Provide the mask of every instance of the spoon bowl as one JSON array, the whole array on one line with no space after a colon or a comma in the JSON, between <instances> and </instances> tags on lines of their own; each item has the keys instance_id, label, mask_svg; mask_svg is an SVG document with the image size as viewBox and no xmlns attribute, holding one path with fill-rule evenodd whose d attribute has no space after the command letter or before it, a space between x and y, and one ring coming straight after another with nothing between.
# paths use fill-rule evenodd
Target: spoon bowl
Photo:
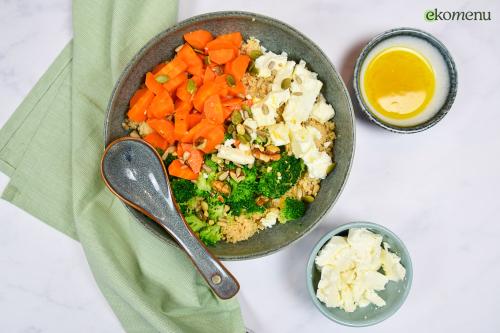
<instances>
[{"instance_id":1,"label":"spoon bowl","mask_svg":"<svg viewBox=\"0 0 500 333\"><path fill-rule=\"evenodd\" d=\"M175 202L171 190L165 167L161 158L154 148L142 140L126 137L112 142L105 150L101 163L101 170L102 176L108 188L123 201L152 219L168 232L184 250L215 293L222 299L232 298L239 290L239 284L232 274L222 265L196 237L186 223Z\"/></svg>"}]
</instances>

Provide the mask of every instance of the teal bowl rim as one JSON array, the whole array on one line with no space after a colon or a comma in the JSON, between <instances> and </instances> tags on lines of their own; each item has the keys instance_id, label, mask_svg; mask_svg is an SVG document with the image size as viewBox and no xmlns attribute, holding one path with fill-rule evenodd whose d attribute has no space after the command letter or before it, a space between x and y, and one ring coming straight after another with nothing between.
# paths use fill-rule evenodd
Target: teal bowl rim
<instances>
[{"instance_id":1,"label":"teal bowl rim","mask_svg":"<svg viewBox=\"0 0 500 333\"><path fill-rule=\"evenodd\" d=\"M450 53L444 44L430 33L414 28L403 27L393 29L383 32L372 39L363 49L358 58L354 70L353 83L354 92L360 108L370 121L385 129L393 132L406 134L415 133L428 129L436 124L446 115L453 105L457 93L458 81L458 75L455 63ZM361 68L368 54L376 45L385 40L399 35L406 35L423 39L427 41L437 49L442 56L446 63L449 75L450 85L446 100L438 112L431 118L425 122L418 124L414 126L404 127L389 124L377 118L370 108L365 102L361 94L360 75Z\"/></svg>"},{"instance_id":2,"label":"teal bowl rim","mask_svg":"<svg viewBox=\"0 0 500 333\"><path fill-rule=\"evenodd\" d=\"M402 240L393 232L387 228L379 224L359 221L360 222L351 222L340 226L327 233L317 242L312 251L308 260L306 270L306 281L309 294L314 304L324 316L333 321L346 326L355 327L363 327L375 325L387 319L396 313L404 303L408 296L412 285L413 275L413 266L409 252ZM381 230L390 236L394 240L396 241L407 259L408 263L405 267L408 284L395 307L385 315L378 319L364 321L358 324L338 319L326 310L326 306L316 297L316 291L312 281L312 271L316 270L315 263L315 259L318 253L325 244L334 236L351 228L365 228L375 230L373 231Z\"/></svg>"}]
</instances>

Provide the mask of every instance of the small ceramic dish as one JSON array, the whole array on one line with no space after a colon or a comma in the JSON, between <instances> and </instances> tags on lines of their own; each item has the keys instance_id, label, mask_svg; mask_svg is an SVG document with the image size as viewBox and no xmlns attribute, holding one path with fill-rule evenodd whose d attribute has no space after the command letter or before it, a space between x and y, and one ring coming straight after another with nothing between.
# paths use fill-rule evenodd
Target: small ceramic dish
<instances>
[{"instance_id":1,"label":"small ceramic dish","mask_svg":"<svg viewBox=\"0 0 500 333\"><path fill-rule=\"evenodd\" d=\"M308 261L306 275L307 287L312 300L321 313L331 320L346 326L359 327L373 325L379 323L393 315L402 305L407 297L411 288L413 272L411 259L408 251L403 243L393 232L382 226L374 223L366 222L352 222L338 227L324 235L315 246ZM347 236L348 230L352 228L365 228L372 232L379 234L383 236L383 242L387 242L390 246L390 250L401 258L401 264L406 268L406 274L404 280L397 282L389 281L386 286L385 290L376 293L385 300L386 305L382 307L378 307L373 304L363 308L358 308L353 312L349 313L339 308L329 308L316 297L316 290L322 273L316 268L315 259L318 253L329 240L334 236Z\"/></svg>"},{"instance_id":2,"label":"small ceramic dish","mask_svg":"<svg viewBox=\"0 0 500 333\"><path fill-rule=\"evenodd\" d=\"M417 29L409 28L397 28L382 33L375 37L365 46L357 60L354 71L353 85L355 94L362 112L367 116L369 120L381 127L390 131L400 133L416 133L427 129L433 126L437 123L445 116L452 106L457 92L457 72L453 58L443 43L429 33ZM363 96L361 80L363 64L369 55L371 51L384 42L395 37L413 37L427 43L437 51L438 57L441 56L444 61L448 78L448 90L445 94L444 101L437 112L429 119L417 124L406 127L394 125L383 120L377 116Z\"/></svg>"}]
</instances>

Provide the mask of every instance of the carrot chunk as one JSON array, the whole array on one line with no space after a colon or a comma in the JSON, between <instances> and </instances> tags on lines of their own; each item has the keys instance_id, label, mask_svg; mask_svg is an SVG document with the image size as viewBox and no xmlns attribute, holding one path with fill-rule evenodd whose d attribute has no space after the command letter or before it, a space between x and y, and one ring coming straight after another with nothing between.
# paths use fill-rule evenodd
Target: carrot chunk
<instances>
[{"instance_id":1,"label":"carrot chunk","mask_svg":"<svg viewBox=\"0 0 500 333\"><path fill-rule=\"evenodd\" d=\"M217 38L217 39L227 41L231 43L234 47L239 48L240 48L243 38L240 32L235 32L231 33L220 35Z\"/></svg>"},{"instance_id":2,"label":"carrot chunk","mask_svg":"<svg viewBox=\"0 0 500 333\"><path fill-rule=\"evenodd\" d=\"M187 165L183 163L180 159L176 159L169 164L168 171L169 175L185 179L191 180L195 180L198 178L198 174L197 174Z\"/></svg>"},{"instance_id":3,"label":"carrot chunk","mask_svg":"<svg viewBox=\"0 0 500 333\"><path fill-rule=\"evenodd\" d=\"M147 121L147 123L152 129L162 137L167 140L168 144L170 144L174 143L175 139L174 138L174 126L172 122L168 120L164 119L151 119Z\"/></svg>"},{"instance_id":4,"label":"carrot chunk","mask_svg":"<svg viewBox=\"0 0 500 333\"><path fill-rule=\"evenodd\" d=\"M147 88L157 95L164 89L162 85L162 84L157 81L156 80L154 75L150 72L149 71L146 75L145 83Z\"/></svg>"},{"instance_id":5,"label":"carrot chunk","mask_svg":"<svg viewBox=\"0 0 500 333\"><path fill-rule=\"evenodd\" d=\"M211 50L207 53L209 53L210 60L217 64L221 65L226 63L230 61L235 58L235 53L234 49L230 48L226 49L221 49Z\"/></svg>"},{"instance_id":6,"label":"carrot chunk","mask_svg":"<svg viewBox=\"0 0 500 333\"><path fill-rule=\"evenodd\" d=\"M203 111L207 119L211 120L215 123L218 124L222 124L224 121L224 115L221 101L219 96L217 95L211 95L205 100L204 107Z\"/></svg>"},{"instance_id":7,"label":"carrot chunk","mask_svg":"<svg viewBox=\"0 0 500 333\"><path fill-rule=\"evenodd\" d=\"M188 66L179 56L177 56L168 63L155 74L155 78L157 78L161 75L167 76L167 80L172 80L170 79L174 78L186 70Z\"/></svg>"},{"instance_id":8,"label":"carrot chunk","mask_svg":"<svg viewBox=\"0 0 500 333\"><path fill-rule=\"evenodd\" d=\"M132 120L136 122L142 122L147 119L146 118L146 111L150 105L152 101L155 96L153 92L147 90L143 95L138 98L136 102L133 106L128 112L128 117Z\"/></svg>"},{"instance_id":9,"label":"carrot chunk","mask_svg":"<svg viewBox=\"0 0 500 333\"><path fill-rule=\"evenodd\" d=\"M228 70L230 75L231 74L232 74L236 80L241 80L245 73L249 64L251 59L248 55L238 55L232 62L225 65L231 64L230 65Z\"/></svg>"},{"instance_id":10,"label":"carrot chunk","mask_svg":"<svg viewBox=\"0 0 500 333\"><path fill-rule=\"evenodd\" d=\"M164 150L168 147L168 143L166 139L165 139L157 133L153 133L146 135L143 139L154 147L157 148Z\"/></svg>"},{"instance_id":11,"label":"carrot chunk","mask_svg":"<svg viewBox=\"0 0 500 333\"><path fill-rule=\"evenodd\" d=\"M170 114L174 113L174 104L172 99L168 91L164 90L157 95L153 99L147 111L148 118L163 118Z\"/></svg>"},{"instance_id":12,"label":"carrot chunk","mask_svg":"<svg viewBox=\"0 0 500 333\"><path fill-rule=\"evenodd\" d=\"M206 44L212 40L213 40L213 36L209 31L203 30L197 30L184 34L184 39L193 47L197 49L202 50L205 48Z\"/></svg>"},{"instance_id":13,"label":"carrot chunk","mask_svg":"<svg viewBox=\"0 0 500 333\"><path fill-rule=\"evenodd\" d=\"M197 90L197 91L194 97L193 102L194 106L197 110L202 111L203 109L204 103L207 98L211 95L217 94L219 90L219 86L213 82L208 82L204 84Z\"/></svg>"},{"instance_id":14,"label":"carrot chunk","mask_svg":"<svg viewBox=\"0 0 500 333\"><path fill-rule=\"evenodd\" d=\"M141 88L143 89L138 89L134 94L130 100L129 106L132 107L136 104L140 97L144 95L148 90L147 88Z\"/></svg>"},{"instance_id":15,"label":"carrot chunk","mask_svg":"<svg viewBox=\"0 0 500 333\"><path fill-rule=\"evenodd\" d=\"M180 85L187 80L187 75L184 71L183 73L181 73L175 77L167 81L163 86L170 94L173 94Z\"/></svg>"}]
</instances>

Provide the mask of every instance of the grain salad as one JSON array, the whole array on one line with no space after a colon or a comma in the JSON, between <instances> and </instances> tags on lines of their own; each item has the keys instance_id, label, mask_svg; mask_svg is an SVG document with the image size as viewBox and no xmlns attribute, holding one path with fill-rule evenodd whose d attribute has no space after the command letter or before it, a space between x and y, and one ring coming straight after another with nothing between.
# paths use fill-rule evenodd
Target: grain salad
<instances>
[{"instance_id":1,"label":"grain salad","mask_svg":"<svg viewBox=\"0 0 500 333\"><path fill-rule=\"evenodd\" d=\"M186 43L178 46L174 58L157 66L146 74L145 82L132 97L123 128L128 131L130 136L142 138L158 150L167 168L174 197L188 225L206 245L213 245L220 241L235 243L246 240L259 232L264 232L278 223L288 223L302 217L319 192L322 180L334 169L334 149L335 135L334 110L321 93L323 84L304 62L291 60L285 52L278 54L266 50L255 37L244 41L240 32L216 36L205 30L198 30L183 35Z\"/></svg>"}]
</instances>

